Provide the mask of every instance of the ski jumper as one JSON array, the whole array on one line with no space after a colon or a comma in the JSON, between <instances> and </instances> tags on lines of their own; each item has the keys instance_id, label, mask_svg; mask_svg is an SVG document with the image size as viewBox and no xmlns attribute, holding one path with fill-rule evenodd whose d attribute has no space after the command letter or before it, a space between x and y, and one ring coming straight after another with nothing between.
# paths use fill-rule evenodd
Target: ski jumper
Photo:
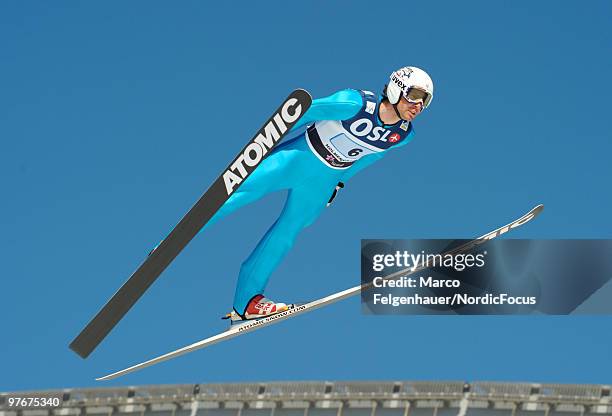
<instances>
[{"instance_id":1,"label":"ski jumper","mask_svg":"<svg viewBox=\"0 0 612 416\"><path fill-rule=\"evenodd\" d=\"M271 192L288 189L286 202L279 217L267 231L250 255L242 264L237 283L233 305L236 311L242 314L248 303L255 295L263 293L270 276L292 247L300 231L314 222L324 209L338 182L345 182L361 170L383 157L387 150L407 144L413 137L412 124L402 120L392 125L383 125L378 116L381 96L376 97L372 92L346 89L324 98L313 100L311 107L294 127L294 131L302 126L311 124L306 131L294 138L279 144L243 183L209 222L205 228L239 208L257 200Z\"/></svg>"}]
</instances>

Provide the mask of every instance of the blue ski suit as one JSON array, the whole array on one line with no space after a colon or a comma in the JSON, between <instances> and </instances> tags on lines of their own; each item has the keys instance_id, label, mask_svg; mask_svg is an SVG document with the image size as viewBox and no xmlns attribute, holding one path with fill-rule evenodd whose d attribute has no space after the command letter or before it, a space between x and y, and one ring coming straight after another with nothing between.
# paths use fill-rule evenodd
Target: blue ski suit
<instances>
[{"instance_id":1,"label":"blue ski suit","mask_svg":"<svg viewBox=\"0 0 612 416\"><path fill-rule=\"evenodd\" d=\"M291 248L301 230L313 223L325 208L338 182L345 182L360 171L383 157L388 150L407 144L413 136L412 124L402 120L392 125L384 125L377 116L382 97L367 91L345 89L325 98L315 99L310 107L293 129L312 124L306 131L294 138L279 144L226 202L210 221L207 227L228 214L275 191L288 190L286 202L279 217L267 231L250 255L242 264L237 283L233 305L238 313L243 314L248 303L255 295L263 293L270 276Z\"/></svg>"}]
</instances>

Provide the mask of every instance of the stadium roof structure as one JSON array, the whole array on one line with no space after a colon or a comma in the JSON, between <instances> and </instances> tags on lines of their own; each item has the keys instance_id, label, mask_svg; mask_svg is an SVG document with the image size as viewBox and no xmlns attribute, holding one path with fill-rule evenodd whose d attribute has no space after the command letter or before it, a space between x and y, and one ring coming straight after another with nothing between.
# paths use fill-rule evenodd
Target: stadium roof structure
<instances>
[{"instance_id":1,"label":"stadium roof structure","mask_svg":"<svg viewBox=\"0 0 612 416\"><path fill-rule=\"evenodd\" d=\"M272 382L229 384L199 384L54 390L0 393L0 416L226 416L452 416L539 416L612 415L612 400L609 385L579 385L483 382L357 381L353 382ZM60 403L58 407L39 408L27 407L15 407L16 397L26 398L43 397L56 397Z\"/></svg>"}]
</instances>

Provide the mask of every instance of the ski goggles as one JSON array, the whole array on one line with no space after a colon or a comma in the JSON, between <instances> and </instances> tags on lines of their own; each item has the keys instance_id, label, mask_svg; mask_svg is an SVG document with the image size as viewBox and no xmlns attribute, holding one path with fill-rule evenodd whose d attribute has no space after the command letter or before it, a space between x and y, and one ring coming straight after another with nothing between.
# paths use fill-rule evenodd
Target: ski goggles
<instances>
[{"instance_id":1,"label":"ski goggles","mask_svg":"<svg viewBox=\"0 0 612 416\"><path fill-rule=\"evenodd\" d=\"M423 104L423 109L427 108L432 99L432 95L425 91L421 89L415 87L411 87L401 93L407 101L414 104L419 103Z\"/></svg>"}]
</instances>

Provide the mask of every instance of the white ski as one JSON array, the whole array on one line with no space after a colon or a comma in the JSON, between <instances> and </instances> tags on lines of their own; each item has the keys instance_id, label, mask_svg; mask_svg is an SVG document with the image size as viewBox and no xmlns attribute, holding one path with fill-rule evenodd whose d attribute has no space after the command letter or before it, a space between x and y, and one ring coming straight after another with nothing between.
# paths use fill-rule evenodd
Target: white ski
<instances>
[{"instance_id":1,"label":"white ski","mask_svg":"<svg viewBox=\"0 0 612 416\"><path fill-rule=\"evenodd\" d=\"M288 310L268 317L235 325L226 331L171 352L105 376L95 379L99 381L113 379L150 366L214 344L296 316L339 301L346 298L359 294L362 289L368 289L373 284L369 283L347 289L308 303L291 305ZM540 204L521 217L506 225L468 242L444 254L455 254L467 251L489 240L497 237L513 229L526 223L536 217L543 209L543 205ZM385 279L391 279L404 275L413 274L430 266L426 265L413 270L409 269L401 270L386 276Z\"/></svg>"}]
</instances>

